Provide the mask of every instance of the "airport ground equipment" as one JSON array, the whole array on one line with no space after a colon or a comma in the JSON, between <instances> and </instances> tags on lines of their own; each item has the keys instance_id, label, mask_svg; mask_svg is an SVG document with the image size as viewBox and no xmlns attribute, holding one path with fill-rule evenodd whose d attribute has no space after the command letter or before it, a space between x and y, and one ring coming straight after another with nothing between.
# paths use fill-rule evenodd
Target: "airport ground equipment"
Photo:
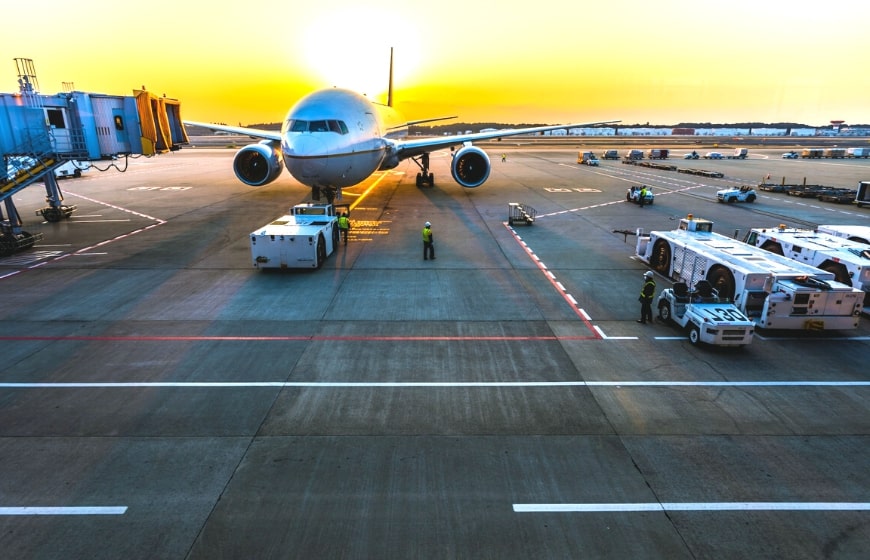
<instances>
[{"instance_id":1,"label":"airport ground equipment","mask_svg":"<svg viewBox=\"0 0 870 560\"><path fill-rule=\"evenodd\" d=\"M642 187L634 185L627 189L626 196L626 201L637 203L639 204L640 198L640 192ZM651 190L651 188L647 186L646 191L644 198L644 204L652 205L654 202L654 195Z\"/></svg>"},{"instance_id":2,"label":"airport ground equipment","mask_svg":"<svg viewBox=\"0 0 870 560\"><path fill-rule=\"evenodd\" d=\"M743 346L751 343L754 335L755 324L744 315L733 303L721 299L708 281L700 280L691 291L685 282L676 282L672 288L665 289L660 293L657 303L659 318L665 322L672 322L689 331L689 341L695 345L702 343L719 346Z\"/></svg>"},{"instance_id":3,"label":"airport ground equipment","mask_svg":"<svg viewBox=\"0 0 870 560\"><path fill-rule=\"evenodd\" d=\"M748 231L744 239L747 244L784 256L798 262L805 263L833 274L836 281L853 287L865 292L864 302L865 308L870 302L870 248L865 244L826 233L805 229L791 228L781 225L775 228L753 228Z\"/></svg>"},{"instance_id":4,"label":"airport ground equipment","mask_svg":"<svg viewBox=\"0 0 870 560\"><path fill-rule=\"evenodd\" d=\"M292 207L289 214L280 217L250 234L250 243L253 266L260 269L269 268L307 268L320 269L330 254L335 251L339 243L338 212L349 212L349 205L340 205L313 203L303 203Z\"/></svg>"},{"instance_id":5,"label":"airport ground equipment","mask_svg":"<svg viewBox=\"0 0 870 560\"><path fill-rule=\"evenodd\" d=\"M681 220L678 229L670 231L653 231L646 235L641 230L637 231L636 255L659 273L675 281L692 285L701 280L708 280L721 297L732 301L737 308L760 328L829 330L858 328L864 295L862 291L836 281L834 274L781 256L713 232L713 222L689 216Z\"/></svg>"},{"instance_id":6,"label":"airport ground equipment","mask_svg":"<svg viewBox=\"0 0 870 560\"><path fill-rule=\"evenodd\" d=\"M846 225L819 225L816 229L817 231L854 241L870 246L870 226Z\"/></svg>"},{"instance_id":7,"label":"airport ground equipment","mask_svg":"<svg viewBox=\"0 0 870 560\"><path fill-rule=\"evenodd\" d=\"M619 159L618 150L612 149L608 149L610 150L605 150L602 157L606 160L615 160Z\"/></svg>"},{"instance_id":8,"label":"airport ground equipment","mask_svg":"<svg viewBox=\"0 0 870 560\"><path fill-rule=\"evenodd\" d=\"M870 157L870 147L851 147L846 149L846 153L847 157L854 158L866 158Z\"/></svg>"},{"instance_id":9,"label":"airport ground equipment","mask_svg":"<svg viewBox=\"0 0 870 560\"><path fill-rule=\"evenodd\" d=\"M732 155L727 156L727 159L746 159L748 156L748 148L736 148Z\"/></svg>"},{"instance_id":10,"label":"airport ground equipment","mask_svg":"<svg viewBox=\"0 0 870 560\"><path fill-rule=\"evenodd\" d=\"M577 163L582 164L593 166L599 166L599 160L592 151L586 151L584 152L579 152L578 155Z\"/></svg>"},{"instance_id":11,"label":"airport ground equipment","mask_svg":"<svg viewBox=\"0 0 870 560\"><path fill-rule=\"evenodd\" d=\"M669 149L649 149L647 155L649 160L658 159L668 159L669 155Z\"/></svg>"},{"instance_id":12,"label":"airport ground equipment","mask_svg":"<svg viewBox=\"0 0 870 560\"><path fill-rule=\"evenodd\" d=\"M56 181L72 163L115 159L121 156L152 155L178 149L188 141L180 115L180 104L177 100L157 96L145 90L134 90L134 96L115 96L77 91L67 91L53 95L40 95L32 59L15 58L20 92L13 94L0 93L0 156L2 163L0 174L0 200L5 210L0 209L0 255L32 247L38 236L26 232L13 198L21 190L41 181L45 186L47 206L36 212L50 222L55 222L72 214L76 207L63 203L63 194ZM83 169L82 165L69 171L74 176Z\"/></svg>"},{"instance_id":13,"label":"airport ground equipment","mask_svg":"<svg viewBox=\"0 0 870 560\"><path fill-rule=\"evenodd\" d=\"M870 181L862 181L858 183L856 196L854 202L859 208L863 207L865 203L866 204L870 205Z\"/></svg>"},{"instance_id":14,"label":"airport ground equipment","mask_svg":"<svg viewBox=\"0 0 870 560\"><path fill-rule=\"evenodd\" d=\"M782 159L796 159L800 156L797 152L792 150L784 153L781 156Z\"/></svg>"},{"instance_id":15,"label":"airport ground equipment","mask_svg":"<svg viewBox=\"0 0 870 560\"><path fill-rule=\"evenodd\" d=\"M644 154L642 150L638 149L630 149L625 152L623 159L624 162L630 162L634 161L643 160Z\"/></svg>"},{"instance_id":16,"label":"airport ground equipment","mask_svg":"<svg viewBox=\"0 0 870 560\"><path fill-rule=\"evenodd\" d=\"M726 203L741 202L745 202L752 203L757 199L757 195L755 191L752 187L746 185L738 187L731 187L717 191L717 198L718 202Z\"/></svg>"},{"instance_id":17,"label":"airport ground equipment","mask_svg":"<svg viewBox=\"0 0 870 560\"><path fill-rule=\"evenodd\" d=\"M534 223L536 215L536 210L530 206L520 203L513 202L508 204L508 224L513 225L518 223L522 223L530 226Z\"/></svg>"}]
</instances>

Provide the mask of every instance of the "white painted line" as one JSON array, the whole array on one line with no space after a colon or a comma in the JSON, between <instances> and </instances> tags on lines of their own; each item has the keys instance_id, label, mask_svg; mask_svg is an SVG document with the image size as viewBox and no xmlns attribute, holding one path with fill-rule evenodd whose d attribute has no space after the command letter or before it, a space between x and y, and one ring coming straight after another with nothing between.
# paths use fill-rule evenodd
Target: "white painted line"
<instances>
[{"instance_id":1,"label":"white painted line","mask_svg":"<svg viewBox=\"0 0 870 560\"><path fill-rule=\"evenodd\" d=\"M537 513L570 512L592 513L607 512L634 512L695 511L705 512L712 511L861 511L870 510L870 502L710 502L688 503L601 503L579 504L513 504L513 511L519 513Z\"/></svg>"},{"instance_id":2,"label":"white painted line","mask_svg":"<svg viewBox=\"0 0 870 560\"><path fill-rule=\"evenodd\" d=\"M0 383L0 388L9 389L82 389L105 388L276 388L293 387L326 388L393 387L551 387L577 386L626 388L624 387L870 387L870 381L662 381L579 381L520 381L500 382L496 381L464 382L297 382L272 381L254 382L249 381L237 382L61 382L51 383L23 382L19 383L9 382Z\"/></svg>"},{"instance_id":3,"label":"white painted line","mask_svg":"<svg viewBox=\"0 0 870 560\"><path fill-rule=\"evenodd\" d=\"M126 513L128 508L125 506L111 506L109 507L0 507L0 516L24 516L47 515L122 515Z\"/></svg>"}]
</instances>

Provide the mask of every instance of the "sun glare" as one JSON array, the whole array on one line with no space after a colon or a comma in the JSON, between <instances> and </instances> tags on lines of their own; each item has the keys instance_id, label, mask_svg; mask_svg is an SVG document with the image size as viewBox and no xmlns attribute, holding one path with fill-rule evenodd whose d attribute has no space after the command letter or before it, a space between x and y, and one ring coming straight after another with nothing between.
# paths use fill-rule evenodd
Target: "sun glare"
<instances>
[{"instance_id":1,"label":"sun glare","mask_svg":"<svg viewBox=\"0 0 870 560\"><path fill-rule=\"evenodd\" d=\"M324 87L341 87L361 93L376 101L385 102L389 75L390 48L394 47L394 83L396 88L415 74L421 50L414 26L394 11L384 12L360 8L355 8L336 13L324 14L307 26L302 38L301 51L305 53L305 61L312 73L322 81Z\"/></svg>"}]
</instances>

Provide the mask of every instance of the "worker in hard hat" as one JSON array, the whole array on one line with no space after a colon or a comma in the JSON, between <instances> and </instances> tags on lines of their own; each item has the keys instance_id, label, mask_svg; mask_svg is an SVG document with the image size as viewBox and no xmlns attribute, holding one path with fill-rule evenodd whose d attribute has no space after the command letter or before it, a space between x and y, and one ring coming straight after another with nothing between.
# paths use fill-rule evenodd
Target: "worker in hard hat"
<instances>
[{"instance_id":1,"label":"worker in hard hat","mask_svg":"<svg viewBox=\"0 0 870 560\"><path fill-rule=\"evenodd\" d=\"M643 280L644 282L640 293L639 300L641 303L641 318L637 320L638 323L645 324L648 322L653 323L652 306L652 302L655 294L656 284L654 280L654 276L652 271L646 271L643 276Z\"/></svg>"},{"instance_id":2,"label":"worker in hard hat","mask_svg":"<svg viewBox=\"0 0 870 560\"><path fill-rule=\"evenodd\" d=\"M422 232L423 244L423 256L424 260L435 260L434 247L434 239L431 227L431 223L427 221L424 225Z\"/></svg>"}]
</instances>

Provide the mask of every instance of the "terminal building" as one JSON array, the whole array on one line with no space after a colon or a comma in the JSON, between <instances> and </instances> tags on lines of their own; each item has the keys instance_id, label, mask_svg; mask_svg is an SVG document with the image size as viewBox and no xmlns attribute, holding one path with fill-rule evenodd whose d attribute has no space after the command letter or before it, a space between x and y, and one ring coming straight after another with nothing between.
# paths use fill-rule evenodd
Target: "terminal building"
<instances>
[{"instance_id":1,"label":"terminal building","mask_svg":"<svg viewBox=\"0 0 870 560\"><path fill-rule=\"evenodd\" d=\"M180 116L180 104L177 100L157 96L143 89L134 91L132 96L120 96L74 91L45 95L40 94L32 60L17 58L19 93L0 93L0 150L5 170L0 177L0 257L30 247L38 240L38 236L23 230L23 222L13 202L13 196L21 190L36 184L45 185L47 207L37 212L51 223L70 216L76 207L63 204L63 196L56 179L55 170L72 162L111 160L132 155L150 156L178 149L189 141Z\"/></svg>"}]
</instances>

